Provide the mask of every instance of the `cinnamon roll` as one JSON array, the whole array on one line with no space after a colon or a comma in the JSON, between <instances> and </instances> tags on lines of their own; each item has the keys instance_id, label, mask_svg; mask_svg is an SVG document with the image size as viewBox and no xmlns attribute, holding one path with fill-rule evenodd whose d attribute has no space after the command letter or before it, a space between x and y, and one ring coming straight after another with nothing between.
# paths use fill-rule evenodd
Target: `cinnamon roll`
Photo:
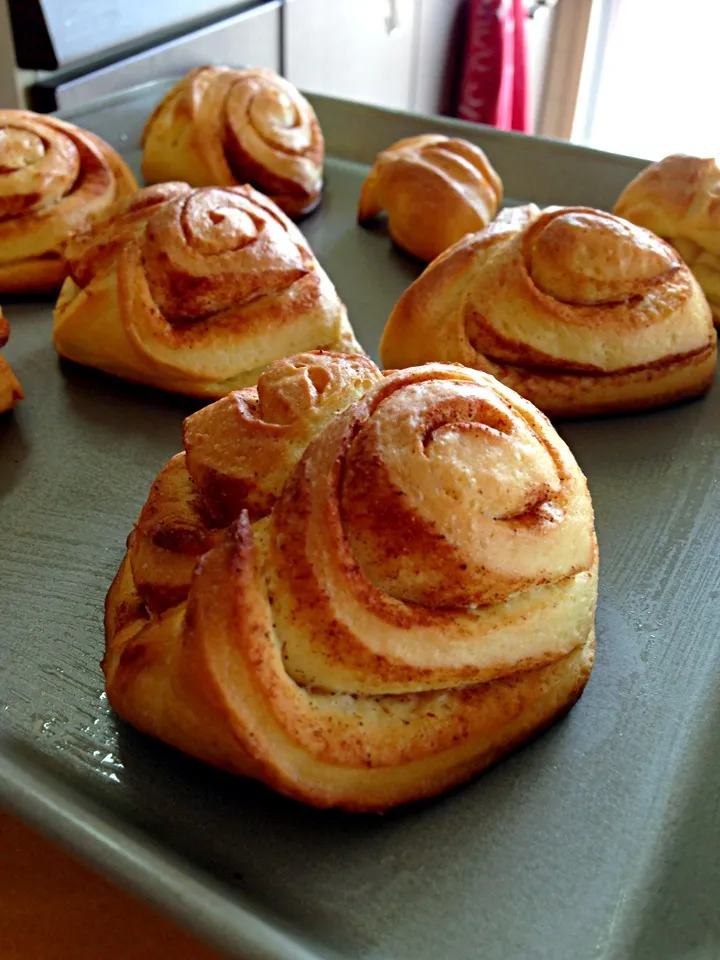
<instances>
[{"instance_id":1,"label":"cinnamon roll","mask_svg":"<svg viewBox=\"0 0 720 960\"><path fill-rule=\"evenodd\" d=\"M117 153L97 136L69 123L25 110L0 110L0 293L42 293L58 291L67 273L62 253L68 237L104 214L114 202L135 192L137 185L132 173Z\"/></svg>"},{"instance_id":2,"label":"cinnamon roll","mask_svg":"<svg viewBox=\"0 0 720 960\"><path fill-rule=\"evenodd\" d=\"M293 85L270 70L204 66L192 70L169 91L148 120L143 136L143 176L149 184L170 180L183 180L195 187L249 183L272 198L284 212L293 217L309 213L319 202L322 190L324 142L314 110Z\"/></svg>"},{"instance_id":3,"label":"cinnamon roll","mask_svg":"<svg viewBox=\"0 0 720 960\"><path fill-rule=\"evenodd\" d=\"M194 396L217 397L254 382L272 359L321 346L352 353L362 352L353 335L341 300L299 231L268 198L249 187L191 189L186 183L167 183L142 190L67 246L68 276L55 309L54 344L62 356L127 379Z\"/></svg>"},{"instance_id":4,"label":"cinnamon roll","mask_svg":"<svg viewBox=\"0 0 720 960\"><path fill-rule=\"evenodd\" d=\"M383 210L387 210L389 233L396 244L421 260L430 261L463 237L486 227L496 214L503 196L502 182L482 150L466 140L449 138L442 135L421 135L400 140L379 155L363 185L359 203L358 222L364 223L377 217Z\"/></svg>"},{"instance_id":5,"label":"cinnamon roll","mask_svg":"<svg viewBox=\"0 0 720 960\"><path fill-rule=\"evenodd\" d=\"M681 155L672 155L644 169L625 189L617 200L614 211L617 215L649 229L675 246L698 280L710 304L716 326L720 326L720 206L717 201L720 194L720 170L715 159Z\"/></svg>"},{"instance_id":6,"label":"cinnamon roll","mask_svg":"<svg viewBox=\"0 0 720 960\"><path fill-rule=\"evenodd\" d=\"M434 261L400 298L385 327L379 350L385 366L401 368L433 360L461 363L494 375L552 416L569 417L655 407L702 394L708 389L715 371L717 349L711 314L699 285L676 251L651 233L610 214L588 208L549 208L543 212L533 205L506 210L486 230L463 239Z\"/></svg>"},{"instance_id":7,"label":"cinnamon roll","mask_svg":"<svg viewBox=\"0 0 720 960\"><path fill-rule=\"evenodd\" d=\"M138 728L211 764L262 781L289 796L320 807L378 811L443 791L475 774L537 733L570 708L583 690L593 663L598 554L587 484L570 451L541 412L491 376L459 366L432 364L383 376L367 358L311 353L276 362L249 388L230 395L185 420L184 449L160 472L128 543L127 553L107 597L104 669L108 699L118 714Z\"/></svg>"},{"instance_id":8,"label":"cinnamon roll","mask_svg":"<svg viewBox=\"0 0 720 960\"><path fill-rule=\"evenodd\" d=\"M0 414L12 408L19 400L23 399L24 395L21 386L6 359L0 353ZM0 309L0 348L5 346L9 337L9 325Z\"/></svg>"}]
</instances>

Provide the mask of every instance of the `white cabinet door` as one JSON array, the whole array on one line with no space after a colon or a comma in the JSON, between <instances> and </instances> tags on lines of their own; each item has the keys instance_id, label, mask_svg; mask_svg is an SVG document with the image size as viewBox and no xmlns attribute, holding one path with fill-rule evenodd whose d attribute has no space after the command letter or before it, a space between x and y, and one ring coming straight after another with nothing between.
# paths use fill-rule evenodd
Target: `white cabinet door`
<instances>
[{"instance_id":1,"label":"white cabinet door","mask_svg":"<svg viewBox=\"0 0 720 960\"><path fill-rule=\"evenodd\" d=\"M418 112L433 114L453 113L460 78L465 41L466 0L419 0L417 55L417 67L415 73L415 85L412 109Z\"/></svg>"},{"instance_id":2,"label":"white cabinet door","mask_svg":"<svg viewBox=\"0 0 720 960\"><path fill-rule=\"evenodd\" d=\"M413 108L416 0L286 0L284 11L284 70L286 77L298 87L313 92L404 109Z\"/></svg>"}]
</instances>

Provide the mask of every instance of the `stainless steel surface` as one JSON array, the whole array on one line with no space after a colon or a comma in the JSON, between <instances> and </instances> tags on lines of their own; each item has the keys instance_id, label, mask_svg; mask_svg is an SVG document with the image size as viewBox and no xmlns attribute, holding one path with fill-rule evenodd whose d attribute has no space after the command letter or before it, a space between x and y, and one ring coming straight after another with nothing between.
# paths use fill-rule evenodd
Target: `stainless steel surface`
<instances>
[{"instance_id":1,"label":"stainless steel surface","mask_svg":"<svg viewBox=\"0 0 720 960\"><path fill-rule=\"evenodd\" d=\"M263 0L175 0L171 3L158 0L6 0L12 16L19 67L31 69L54 69L58 67L85 67L101 58L117 58L164 41L212 22L235 14Z\"/></svg>"},{"instance_id":2,"label":"stainless steel surface","mask_svg":"<svg viewBox=\"0 0 720 960\"><path fill-rule=\"evenodd\" d=\"M561 429L590 478L601 548L601 596L598 617L598 662L587 691L571 715L546 735L468 786L436 802L377 818L318 813L275 796L260 786L216 772L136 733L114 719L101 692L102 604L130 527L160 465L180 447L180 422L193 403L127 384L56 360L50 341L50 303L4 303L13 330L8 352L28 395L15 414L0 419L0 639L0 728L3 732L0 793L8 804L239 957L292 960L321 957L408 960L632 958L714 960L720 955L720 768L716 761L720 739L720 486L720 391L715 387L706 400L651 414L574 424ZM420 268L390 245L384 231L357 228L354 209L362 177L377 150L398 137L429 129L457 130L482 144L503 176L510 197L609 206L639 163L562 145L315 98L329 147L324 205L301 225L346 300L361 340L374 353L382 325L397 296ZM137 167L139 130L165 86L155 85L72 115L122 149Z\"/></svg>"},{"instance_id":3,"label":"stainless steel surface","mask_svg":"<svg viewBox=\"0 0 720 960\"><path fill-rule=\"evenodd\" d=\"M39 83L36 87L52 87L57 107L64 110L76 108L105 96L152 80L159 75L181 74L194 67L207 64L239 66L249 65L268 68L279 72L281 68L281 51L280 0L274 0L253 9L162 44L147 51L105 67L59 83L49 79Z\"/></svg>"}]
</instances>

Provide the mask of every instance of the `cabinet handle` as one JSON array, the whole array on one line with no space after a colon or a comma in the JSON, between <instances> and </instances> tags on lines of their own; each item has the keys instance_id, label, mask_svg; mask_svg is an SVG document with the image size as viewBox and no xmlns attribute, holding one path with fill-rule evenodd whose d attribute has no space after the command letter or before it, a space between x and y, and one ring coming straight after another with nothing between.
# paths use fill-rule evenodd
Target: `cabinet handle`
<instances>
[{"instance_id":1,"label":"cabinet handle","mask_svg":"<svg viewBox=\"0 0 720 960\"><path fill-rule=\"evenodd\" d=\"M527 5L526 11L528 19L534 19L536 14L541 11L548 13L553 10L559 0L534 0Z\"/></svg>"},{"instance_id":2,"label":"cabinet handle","mask_svg":"<svg viewBox=\"0 0 720 960\"><path fill-rule=\"evenodd\" d=\"M400 28L400 24L398 4L398 0L388 0L388 14L385 18L385 25L387 34L390 35L394 34Z\"/></svg>"}]
</instances>

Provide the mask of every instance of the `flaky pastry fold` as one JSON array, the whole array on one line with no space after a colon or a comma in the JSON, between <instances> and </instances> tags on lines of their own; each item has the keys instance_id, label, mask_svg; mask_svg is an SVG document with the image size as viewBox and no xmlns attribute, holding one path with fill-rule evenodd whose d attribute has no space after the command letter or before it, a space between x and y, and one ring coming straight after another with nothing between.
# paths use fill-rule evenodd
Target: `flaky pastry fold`
<instances>
[{"instance_id":1,"label":"flaky pastry fold","mask_svg":"<svg viewBox=\"0 0 720 960\"><path fill-rule=\"evenodd\" d=\"M385 326L379 353L386 368L404 367L430 361L457 362L494 375L551 416L568 417L601 414L660 406L704 393L712 383L718 354L710 309L695 278L674 249L649 231L602 211L578 207L540 209L532 205L504 210L487 229L460 241L435 260L401 296Z\"/></svg>"},{"instance_id":2,"label":"flaky pastry fold","mask_svg":"<svg viewBox=\"0 0 720 960\"><path fill-rule=\"evenodd\" d=\"M319 203L323 184L324 141L317 118L310 104L291 83L270 70L257 68L238 70L225 67L205 66L192 70L167 93L148 120L143 135L143 175L148 184L182 179L195 187L249 183L272 198L284 212L294 218L308 213Z\"/></svg>"},{"instance_id":3,"label":"flaky pastry fold","mask_svg":"<svg viewBox=\"0 0 720 960\"><path fill-rule=\"evenodd\" d=\"M311 352L273 364L254 387L230 395L185 420L184 449L160 472L128 542L128 551L107 597L105 674L108 699L116 711L136 727L214 765L260 780L296 799L321 807L376 811L438 793L466 779L544 728L576 702L593 663L598 560L591 501L581 469L544 415L490 376L457 366L432 364L383 376L367 358Z\"/></svg>"},{"instance_id":4,"label":"flaky pastry fold","mask_svg":"<svg viewBox=\"0 0 720 960\"><path fill-rule=\"evenodd\" d=\"M0 110L0 293L45 293L58 291L66 275L63 253L68 238L100 217L117 201L136 192L137 184L127 165L111 147L96 135L60 119L23 110Z\"/></svg>"},{"instance_id":5,"label":"flaky pastry fold","mask_svg":"<svg viewBox=\"0 0 720 960\"><path fill-rule=\"evenodd\" d=\"M270 199L248 186L192 189L185 183L167 183L144 189L86 232L75 236L67 249L69 273L56 305L53 336L56 349L64 357L124 378L178 393L214 398L255 382L263 370L276 358L318 347L360 353L339 295L299 230Z\"/></svg>"},{"instance_id":6,"label":"flaky pastry fold","mask_svg":"<svg viewBox=\"0 0 720 960\"><path fill-rule=\"evenodd\" d=\"M437 134L427 134L402 139L379 154L362 187L358 210L358 222L366 223L378 217L383 210L387 211L389 235L400 246L423 261L431 261L458 240L487 226L496 214L503 195L502 182L482 149L468 141Z\"/></svg>"}]
</instances>

